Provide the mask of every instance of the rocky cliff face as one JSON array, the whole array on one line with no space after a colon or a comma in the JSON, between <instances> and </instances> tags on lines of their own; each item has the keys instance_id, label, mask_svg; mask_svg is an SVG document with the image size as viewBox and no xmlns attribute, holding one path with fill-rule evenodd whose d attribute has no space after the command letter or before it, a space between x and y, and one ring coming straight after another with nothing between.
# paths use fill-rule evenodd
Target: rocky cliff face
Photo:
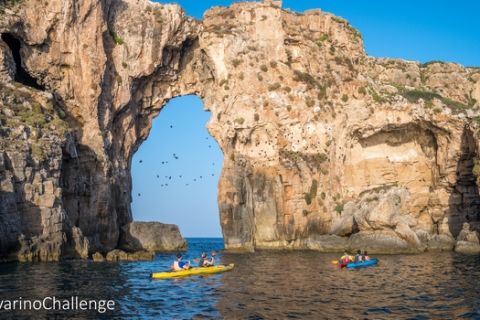
<instances>
[{"instance_id":1,"label":"rocky cliff face","mask_svg":"<svg viewBox=\"0 0 480 320\"><path fill-rule=\"evenodd\" d=\"M2 252L17 254L20 243L35 243L22 252L36 254L40 243L56 254L39 255L40 260L54 260L64 256L83 256L97 251L106 252L117 247L122 227L131 221L131 183L130 170L132 155L148 136L152 121L171 98L189 94L199 95L212 115L207 127L226 155L219 185L219 206L226 247L230 249L283 248L309 248L327 251L359 247L391 252L415 252L438 248L453 249L453 239L467 221L475 231L480 229L477 156L478 148L478 112L480 97L480 70L449 63L420 64L401 60L371 58L365 54L360 33L344 20L318 10L300 14L280 9L281 2L239 3L227 8L212 8L201 22L188 18L178 6L131 0L40 1L25 0L1 7L0 28L0 77L4 86L15 86L51 100L67 125L68 133L40 128L51 140L45 161L15 160L2 167L2 186L1 219L11 225L23 215L31 227L1 229ZM22 178L28 170L44 175L34 183L48 183L47 191L35 191L33 197L55 197L50 202L41 204L23 196L33 178ZM33 141L27 137L18 152L21 159L31 159ZM2 120L2 132L17 127ZM1 159L12 158L4 148ZM46 219L48 215L54 216L55 222ZM9 117L2 105L2 115Z\"/></svg>"}]
</instances>

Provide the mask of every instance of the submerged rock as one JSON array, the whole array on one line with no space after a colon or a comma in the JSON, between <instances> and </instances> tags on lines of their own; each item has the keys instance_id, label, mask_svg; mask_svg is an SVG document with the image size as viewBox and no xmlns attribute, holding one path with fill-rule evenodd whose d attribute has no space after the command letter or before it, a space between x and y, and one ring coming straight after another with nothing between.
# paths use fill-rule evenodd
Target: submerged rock
<instances>
[{"instance_id":1,"label":"submerged rock","mask_svg":"<svg viewBox=\"0 0 480 320\"><path fill-rule=\"evenodd\" d=\"M428 240L427 245L427 250L432 252L443 251L451 251L454 249L455 245L455 240L452 236L448 235L434 235Z\"/></svg>"},{"instance_id":2,"label":"submerged rock","mask_svg":"<svg viewBox=\"0 0 480 320\"><path fill-rule=\"evenodd\" d=\"M121 248L129 251L148 250L146 251L161 252L185 250L187 245L186 241L181 235L178 226L171 224L164 224L157 222L140 222L136 221L125 225L122 229L120 245Z\"/></svg>"},{"instance_id":3,"label":"submerged rock","mask_svg":"<svg viewBox=\"0 0 480 320\"><path fill-rule=\"evenodd\" d=\"M455 246L455 252L467 254L480 254L480 244L477 231L470 230L470 226L468 223L464 223L462 229L457 238L457 242Z\"/></svg>"},{"instance_id":4,"label":"submerged rock","mask_svg":"<svg viewBox=\"0 0 480 320\"><path fill-rule=\"evenodd\" d=\"M125 261L148 261L153 259L155 255L154 252L144 250L140 251L132 252L126 252L122 250L116 249L107 253L105 260L110 262Z\"/></svg>"},{"instance_id":5,"label":"submerged rock","mask_svg":"<svg viewBox=\"0 0 480 320\"><path fill-rule=\"evenodd\" d=\"M464 223L462 227L462 229L457 237L457 241L470 242L470 243L479 244L479 239L477 231L470 230L470 226L469 223Z\"/></svg>"},{"instance_id":6,"label":"submerged rock","mask_svg":"<svg viewBox=\"0 0 480 320\"><path fill-rule=\"evenodd\" d=\"M95 262L101 262L105 261L105 257L99 252L97 252L92 255L92 260Z\"/></svg>"},{"instance_id":7,"label":"submerged rock","mask_svg":"<svg viewBox=\"0 0 480 320\"><path fill-rule=\"evenodd\" d=\"M456 245L455 246L455 252L466 254L480 254L480 245L472 242L462 241L457 241Z\"/></svg>"}]
</instances>

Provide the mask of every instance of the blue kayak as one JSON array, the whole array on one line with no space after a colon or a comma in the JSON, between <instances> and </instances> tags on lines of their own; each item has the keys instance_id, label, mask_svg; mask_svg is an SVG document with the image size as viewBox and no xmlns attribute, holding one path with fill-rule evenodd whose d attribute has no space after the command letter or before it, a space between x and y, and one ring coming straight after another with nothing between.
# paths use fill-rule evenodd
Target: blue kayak
<instances>
[{"instance_id":1,"label":"blue kayak","mask_svg":"<svg viewBox=\"0 0 480 320\"><path fill-rule=\"evenodd\" d=\"M348 263L346 267L350 269L358 268L362 268L376 265L377 263L378 265L378 259L375 258L367 261L355 262Z\"/></svg>"}]
</instances>

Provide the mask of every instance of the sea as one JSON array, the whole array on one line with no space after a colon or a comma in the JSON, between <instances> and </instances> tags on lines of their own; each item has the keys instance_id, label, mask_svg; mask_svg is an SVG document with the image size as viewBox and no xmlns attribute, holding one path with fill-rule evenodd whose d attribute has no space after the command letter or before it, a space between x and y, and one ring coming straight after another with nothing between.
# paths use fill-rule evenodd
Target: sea
<instances>
[{"instance_id":1,"label":"sea","mask_svg":"<svg viewBox=\"0 0 480 320\"><path fill-rule=\"evenodd\" d=\"M143 262L98 263L77 260L54 263L9 263L0 265L0 319L480 319L480 256L455 254L451 252L416 255L384 255L376 256L380 261L378 266L355 270L340 269L334 262L340 255L309 251L261 251L253 253L234 254L223 252L223 240L219 238L188 238L188 249L184 254L184 260L193 260L203 251L217 250L219 263L235 263L235 269L223 274L190 277L170 280L151 280L150 273L167 270L174 259L174 254L157 254L153 261ZM41 301L54 298L60 301L75 299L89 301L112 301L109 310L90 309L57 310L18 310L5 310L9 301Z\"/></svg>"}]
</instances>

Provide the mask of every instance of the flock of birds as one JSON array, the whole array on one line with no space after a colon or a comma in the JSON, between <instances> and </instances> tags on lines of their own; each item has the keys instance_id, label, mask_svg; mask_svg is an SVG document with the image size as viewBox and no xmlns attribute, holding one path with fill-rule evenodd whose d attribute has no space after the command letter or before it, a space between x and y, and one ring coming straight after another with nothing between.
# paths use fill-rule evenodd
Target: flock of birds
<instances>
[{"instance_id":1,"label":"flock of birds","mask_svg":"<svg viewBox=\"0 0 480 320\"><path fill-rule=\"evenodd\" d=\"M177 179L182 179L184 175L176 175L178 176L170 175L166 175L162 177L165 179L165 183L160 184L161 189L169 186L169 182L170 184ZM185 181L185 186L190 186L190 183L194 183L203 179L205 177L201 175L197 177L196 177L189 181ZM175 160L180 160L179 156L175 153L173 153L171 157ZM164 161L159 162L163 165L166 165L170 162L164 160ZM159 179L161 178L160 174L156 174L156 178ZM212 146L210 143L207 147L211 150ZM143 164L143 160L139 160L139 164ZM211 173L211 176L214 177L216 173ZM212 162L212 166L214 166L217 164L214 162ZM173 125L170 125L170 129L173 129ZM205 140L209 140L209 137L206 137ZM139 198L141 195L141 193L138 193Z\"/></svg>"}]
</instances>

